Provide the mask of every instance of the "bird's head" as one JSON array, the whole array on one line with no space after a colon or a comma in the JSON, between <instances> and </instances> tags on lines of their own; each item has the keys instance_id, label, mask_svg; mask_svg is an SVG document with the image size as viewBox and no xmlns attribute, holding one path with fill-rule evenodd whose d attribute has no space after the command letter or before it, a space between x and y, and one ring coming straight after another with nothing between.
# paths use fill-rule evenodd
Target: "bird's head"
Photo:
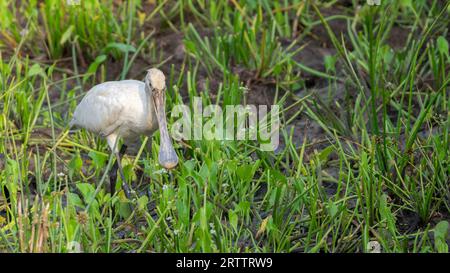
<instances>
[{"instance_id":1,"label":"bird's head","mask_svg":"<svg viewBox=\"0 0 450 273\"><path fill-rule=\"evenodd\" d=\"M154 68L149 69L145 79L146 89L149 90L152 97L155 108L160 132L160 141L161 139L159 155L158 157L160 165L167 169L171 169L175 167L178 163L178 158L173 147L168 133L166 117L165 110L165 93L166 89L165 78L164 73L158 69Z\"/></svg>"},{"instance_id":2,"label":"bird's head","mask_svg":"<svg viewBox=\"0 0 450 273\"><path fill-rule=\"evenodd\" d=\"M150 86L153 90L154 89L162 91L165 90L166 86L165 81L165 77L164 73L160 70L156 68L152 68L148 70L147 71L147 75L146 79L148 79L148 82Z\"/></svg>"}]
</instances>

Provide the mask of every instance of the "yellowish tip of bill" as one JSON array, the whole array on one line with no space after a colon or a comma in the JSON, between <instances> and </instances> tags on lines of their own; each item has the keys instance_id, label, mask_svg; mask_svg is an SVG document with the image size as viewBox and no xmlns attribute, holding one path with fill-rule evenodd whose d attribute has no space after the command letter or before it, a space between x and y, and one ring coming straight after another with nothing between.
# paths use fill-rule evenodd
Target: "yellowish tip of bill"
<instances>
[{"instance_id":1,"label":"yellowish tip of bill","mask_svg":"<svg viewBox=\"0 0 450 273\"><path fill-rule=\"evenodd\" d=\"M178 162L176 161L174 162L168 162L161 165L165 168L165 169L170 170L174 168L178 165Z\"/></svg>"}]
</instances>

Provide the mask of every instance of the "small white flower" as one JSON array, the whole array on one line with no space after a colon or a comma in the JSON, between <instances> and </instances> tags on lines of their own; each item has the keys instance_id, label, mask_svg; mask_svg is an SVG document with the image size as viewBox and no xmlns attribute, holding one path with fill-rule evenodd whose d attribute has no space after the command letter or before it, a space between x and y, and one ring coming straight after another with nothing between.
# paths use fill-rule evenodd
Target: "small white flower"
<instances>
[{"instance_id":1,"label":"small white flower","mask_svg":"<svg viewBox=\"0 0 450 273\"><path fill-rule=\"evenodd\" d=\"M230 185L227 183L223 183L222 186L224 188L226 188Z\"/></svg>"},{"instance_id":2,"label":"small white flower","mask_svg":"<svg viewBox=\"0 0 450 273\"><path fill-rule=\"evenodd\" d=\"M79 243L75 241L72 241L67 244L67 248L69 253L81 253L84 251L82 251L80 243Z\"/></svg>"},{"instance_id":3,"label":"small white flower","mask_svg":"<svg viewBox=\"0 0 450 273\"><path fill-rule=\"evenodd\" d=\"M380 5L381 0L367 0L367 4L371 6L376 5Z\"/></svg>"},{"instance_id":4,"label":"small white flower","mask_svg":"<svg viewBox=\"0 0 450 273\"><path fill-rule=\"evenodd\" d=\"M59 176L60 178L65 177L65 174L62 172L61 172L57 174L58 178Z\"/></svg>"},{"instance_id":5,"label":"small white flower","mask_svg":"<svg viewBox=\"0 0 450 273\"><path fill-rule=\"evenodd\" d=\"M216 231L213 229L211 229L210 232L213 236L214 235L216 234Z\"/></svg>"},{"instance_id":6,"label":"small white flower","mask_svg":"<svg viewBox=\"0 0 450 273\"><path fill-rule=\"evenodd\" d=\"M67 5L80 5L80 0L66 0Z\"/></svg>"},{"instance_id":7,"label":"small white flower","mask_svg":"<svg viewBox=\"0 0 450 273\"><path fill-rule=\"evenodd\" d=\"M163 191L167 190L169 187L168 185L164 184L162 188Z\"/></svg>"},{"instance_id":8,"label":"small white flower","mask_svg":"<svg viewBox=\"0 0 450 273\"><path fill-rule=\"evenodd\" d=\"M171 220L172 222L172 217L170 216L165 219L170 222Z\"/></svg>"},{"instance_id":9,"label":"small white flower","mask_svg":"<svg viewBox=\"0 0 450 273\"><path fill-rule=\"evenodd\" d=\"M163 174L167 173L167 170L163 168L162 169L155 171L154 174Z\"/></svg>"},{"instance_id":10,"label":"small white flower","mask_svg":"<svg viewBox=\"0 0 450 273\"><path fill-rule=\"evenodd\" d=\"M367 245L367 249L369 253L381 253L381 246L379 242L377 241L369 241Z\"/></svg>"},{"instance_id":11,"label":"small white flower","mask_svg":"<svg viewBox=\"0 0 450 273\"><path fill-rule=\"evenodd\" d=\"M179 230L177 229L176 229L172 232L174 232L174 235L178 235L179 234Z\"/></svg>"},{"instance_id":12,"label":"small white flower","mask_svg":"<svg viewBox=\"0 0 450 273\"><path fill-rule=\"evenodd\" d=\"M243 91L244 94L249 92L249 88L245 87L240 87L240 90Z\"/></svg>"},{"instance_id":13,"label":"small white flower","mask_svg":"<svg viewBox=\"0 0 450 273\"><path fill-rule=\"evenodd\" d=\"M29 32L29 30L25 28L21 30L20 33L21 37L25 37Z\"/></svg>"}]
</instances>

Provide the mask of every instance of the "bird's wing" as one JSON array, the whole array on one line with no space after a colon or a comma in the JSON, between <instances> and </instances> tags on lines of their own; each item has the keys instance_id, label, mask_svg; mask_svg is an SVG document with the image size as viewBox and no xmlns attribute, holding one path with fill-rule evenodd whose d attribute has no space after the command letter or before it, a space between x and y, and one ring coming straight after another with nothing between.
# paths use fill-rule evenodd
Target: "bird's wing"
<instances>
[{"instance_id":1,"label":"bird's wing","mask_svg":"<svg viewBox=\"0 0 450 273\"><path fill-rule=\"evenodd\" d=\"M120 99L120 96L117 96L117 92L120 92L119 88L109 85L105 86L99 85L92 88L82 100L75 110L71 124L105 136L107 136L120 126L121 118L120 120L122 109L123 111L124 106Z\"/></svg>"}]
</instances>

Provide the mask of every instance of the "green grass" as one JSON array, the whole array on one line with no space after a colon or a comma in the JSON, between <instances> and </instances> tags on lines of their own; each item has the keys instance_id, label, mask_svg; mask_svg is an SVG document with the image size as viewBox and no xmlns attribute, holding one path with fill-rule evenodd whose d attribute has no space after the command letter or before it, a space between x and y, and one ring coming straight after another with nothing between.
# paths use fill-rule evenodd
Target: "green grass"
<instances>
[{"instance_id":1,"label":"green grass","mask_svg":"<svg viewBox=\"0 0 450 273\"><path fill-rule=\"evenodd\" d=\"M367 243L377 240L384 252L448 252L448 224L450 212L450 102L449 5L439 1L383 1L382 7L371 7L353 0L346 7L339 1L223 1L184 0L173 3L167 0L133 1L121 7L109 1L81 0L81 6L58 5L59 1L4 1L0 4L0 85L0 252L69 252L79 245L84 252L368 252ZM168 173L158 165L159 134L144 140L136 156L128 155L123 158L125 174L139 198L128 201L119 187L113 197L107 190L110 153L104 140L84 130L69 134L67 126L77 103L89 88L108 79L143 78L146 68L162 67L168 80L167 109L200 95L205 104L230 105L252 103L252 97L265 97L264 90L269 90L269 102L281 106L280 148L275 152L262 151L255 141L208 141L190 140L174 143L180 165ZM334 53L320 60L321 68L310 66L296 58L315 42L316 49L325 48ZM177 60L170 37L180 37L185 56ZM407 32L396 47L391 40L400 32ZM6 205L3 194L6 187L11 194L11 206ZM129 208L130 202L137 209L132 213ZM326 96L317 90L325 86ZM315 135L310 128L321 128Z\"/></svg>"}]
</instances>

